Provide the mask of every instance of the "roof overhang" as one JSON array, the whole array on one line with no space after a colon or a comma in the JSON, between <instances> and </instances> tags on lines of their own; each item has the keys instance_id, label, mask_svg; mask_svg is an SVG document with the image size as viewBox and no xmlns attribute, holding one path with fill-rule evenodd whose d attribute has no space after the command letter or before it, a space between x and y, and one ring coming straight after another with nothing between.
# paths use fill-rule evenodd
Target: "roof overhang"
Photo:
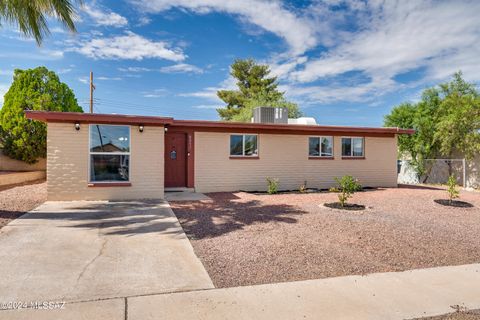
<instances>
[{"instance_id":1,"label":"roof overhang","mask_svg":"<svg viewBox=\"0 0 480 320\"><path fill-rule=\"evenodd\" d=\"M26 117L30 119L42 121L48 123L84 123L107 124L120 124L139 125L162 126L173 123L173 118L167 117L145 116L110 114L84 113L72 112L57 112L35 111L25 111Z\"/></svg>"},{"instance_id":2,"label":"roof overhang","mask_svg":"<svg viewBox=\"0 0 480 320\"><path fill-rule=\"evenodd\" d=\"M381 127L377 128L369 127L331 126L311 125L281 124L246 123L196 120L175 120L169 117L145 116L126 115L66 112L25 111L26 117L30 119L42 121L48 123L83 123L106 124L151 125L149 126L166 126L171 128L204 132L256 133L285 134L318 135L372 136L385 137L385 136L392 137L397 134L412 134L416 131L412 129L404 129L388 127Z\"/></svg>"},{"instance_id":3,"label":"roof overhang","mask_svg":"<svg viewBox=\"0 0 480 320\"><path fill-rule=\"evenodd\" d=\"M404 129L389 127L382 127L378 128L366 127L332 126L310 125L284 124L273 124L251 123L209 121L188 120L175 120L168 126L174 128L183 128L195 131L212 132L226 132L249 133L293 134L312 135L312 134L321 135L348 135L371 136L393 136L397 134L412 134L416 131L412 129Z\"/></svg>"}]
</instances>

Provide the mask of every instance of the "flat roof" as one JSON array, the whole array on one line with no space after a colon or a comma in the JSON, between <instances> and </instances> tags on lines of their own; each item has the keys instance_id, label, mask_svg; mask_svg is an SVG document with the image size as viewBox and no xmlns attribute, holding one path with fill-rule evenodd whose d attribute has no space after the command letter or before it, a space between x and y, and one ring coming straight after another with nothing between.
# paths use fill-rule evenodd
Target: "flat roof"
<instances>
[{"instance_id":1,"label":"flat roof","mask_svg":"<svg viewBox=\"0 0 480 320\"><path fill-rule=\"evenodd\" d=\"M111 114L65 112L31 111L25 111L27 118L47 122L57 122L113 124L148 125L157 126L161 126L198 131L216 132L261 133L290 134L310 134L351 135L382 136L392 136L395 134L413 134L416 130L390 127L365 127L310 125L290 124L254 123L231 122L196 120L176 120L170 117L146 116Z\"/></svg>"}]
</instances>

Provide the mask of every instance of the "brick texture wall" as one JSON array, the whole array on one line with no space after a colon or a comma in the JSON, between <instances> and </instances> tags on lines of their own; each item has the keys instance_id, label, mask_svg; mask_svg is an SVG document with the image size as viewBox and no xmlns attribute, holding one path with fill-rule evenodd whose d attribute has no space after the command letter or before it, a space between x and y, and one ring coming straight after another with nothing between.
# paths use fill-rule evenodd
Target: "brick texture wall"
<instances>
[{"instance_id":1,"label":"brick texture wall","mask_svg":"<svg viewBox=\"0 0 480 320\"><path fill-rule=\"evenodd\" d=\"M341 136L334 137L334 160L308 160L308 136L300 135L280 135L260 134L258 138L259 150L259 160L252 160L229 159L229 133L219 133L195 132L195 189L199 192L234 191L238 190L265 191L267 187L266 177L279 178L279 189L297 189L306 179L308 187L328 188L334 185L334 177L340 177L347 174L352 175L359 179L363 186L380 187L397 187L397 139L392 137L388 138L365 137L365 160L343 160L341 156Z\"/></svg>"},{"instance_id":2,"label":"brick texture wall","mask_svg":"<svg viewBox=\"0 0 480 320\"><path fill-rule=\"evenodd\" d=\"M164 197L164 127L146 127L142 134L135 125L131 128L130 181L132 185L128 187L88 187L89 145L89 126L83 123L80 130L76 131L72 123L48 123L47 155L47 178L48 200L111 200L134 199L159 199Z\"/></svg>"}]
</instances>

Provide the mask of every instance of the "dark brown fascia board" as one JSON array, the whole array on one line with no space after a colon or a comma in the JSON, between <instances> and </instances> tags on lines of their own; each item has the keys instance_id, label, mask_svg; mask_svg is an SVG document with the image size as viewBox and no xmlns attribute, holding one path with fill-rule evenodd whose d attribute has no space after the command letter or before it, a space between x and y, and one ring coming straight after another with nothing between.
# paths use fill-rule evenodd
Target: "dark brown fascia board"
<instances>
[{"instance_id":1,"label":"dark brown fascia board","mask_svg":"<svg viewBox=\"0 0 480 320\"><path fill-rule=\"evenodd\" d=\"M49 123L55 122L60 123L64 122L79 123L111 124L147 125L152 126L164 126L173 123L173 118L166 117L146 116L123 115L117 114L77 113L79 112L58 112L36 111L25 111L26 117L30 119L41 121Z\"/></svg>"},{"instance_id":2,"label":"dark brown fascia board","mask_svg":"<svg viewBox=\"0 0 480 320\"><path fill-rule=\"evenodd\" d=\"M173 128L189 128L195 131L212 132L227 132L250 133L264 133L287 134L301 134L306 135L310 134L341 135L354 135L377 136L393 136L396 134L412 134L416 131L412 129L404 129L388 127L382 128L360 127L336 126L305 125L283 124L270 124L250 123L228 122L209 121L189 120L175 120L169 126Z\"/></svg>"}]
</instances>

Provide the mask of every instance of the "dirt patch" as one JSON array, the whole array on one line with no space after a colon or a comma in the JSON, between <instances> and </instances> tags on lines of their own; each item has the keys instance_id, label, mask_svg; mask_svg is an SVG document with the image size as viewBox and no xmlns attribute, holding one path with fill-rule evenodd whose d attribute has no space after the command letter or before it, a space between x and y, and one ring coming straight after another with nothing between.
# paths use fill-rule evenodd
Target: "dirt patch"
<instances>
[{"instance_id":1,"label":"dirt patch","mask_svg":"<svg viewBox=\"0 0 480 320\"><path fill-rule=\"evenodd\" d=\"M474 310L472 311L456 312L448 314L438 316L430 317L419 318L415 320L480 320L480 311L478 310Z\"/></svg>"},{"instance_id":2,"label":"dirt patch","mask_svg":"<svg viewBox=\"0 0 480 320\"><path fill-rule=\"evenodd\" d=\"M365 210L366 207L363 205L348 203L347 203L342 206L341 203L337 202L332 202L334 203L324 203L324 207L325 206L329 208L343 210L351 210L356 211L361 210Z\"/></svg>"},{"instance_id":3,"label":"dirt patch","mask_svg":"<svg viewBox=\"0 0 480 320\"><path fill-rule=\"evenodd\" d=\"M454 200L451 201L447 199L435 199L434 202L440 204L444 206L456 207L469 208L473 207L474 206L470 203L462 201Z\"/></svg>"},{"instance_id":4,"label":"dirt patch","mask_svg":"<svg viewBox=\"0 0 480 320\"><path fill-rule=\"evenodd\" d=\"M42 181L36 181L13 186L0 188L0 228L8 224L11 220L15 219L46 201L47 194L46 187L46 182Z\"/></svg>"},{"instance_id":5,"label":"dirt patch","mask_svg":"<svg viewBox=\"0 0 480 320\"><path fill-rule=\"evenodd\" d=\"M461 199L474 204L475 208L454 208L437 205L432 200L445 197L445 190L433 188L416 188L410 187L372 190L356 193L350 201L370 208L361 212L332 210L325 208L322 203L337 201L337 195L333 193L266 195L259 196L246 193L219 193L207 194L212 200L189 202L171 202L172 207L217 288L224 287L324 278L328 277L379 272L402 271L410 269L474 263L480 262L480 198L476 192L461 192Z\"/></svg>"}]
</instances>

